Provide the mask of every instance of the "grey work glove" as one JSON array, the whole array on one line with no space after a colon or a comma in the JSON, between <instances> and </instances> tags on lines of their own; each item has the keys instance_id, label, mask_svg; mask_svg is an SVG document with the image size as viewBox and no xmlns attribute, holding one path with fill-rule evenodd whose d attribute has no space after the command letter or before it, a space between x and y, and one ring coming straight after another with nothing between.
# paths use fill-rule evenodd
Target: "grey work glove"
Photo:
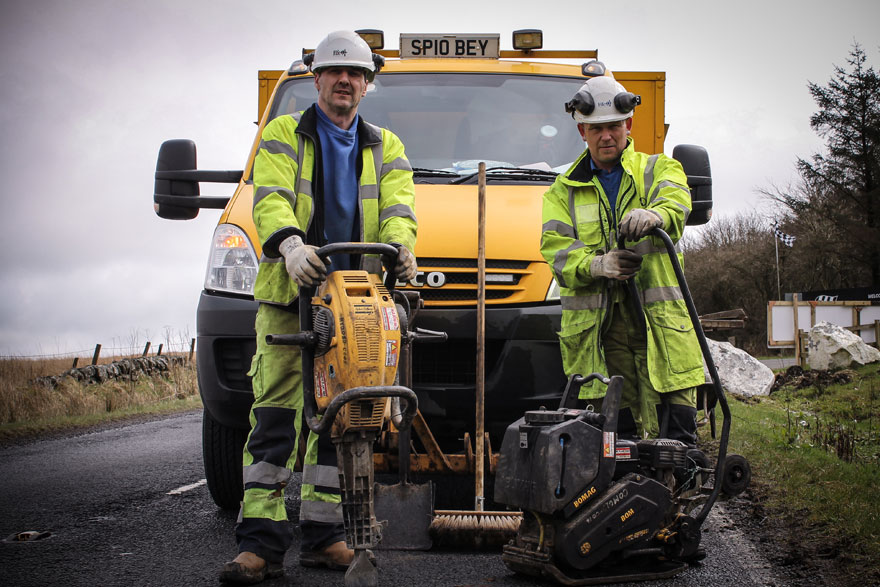
<instances>
[{"instance_id":1,"label":"grey work glove","mask_svg":"<svg viewBox=\"0 0 880 587\"><path fill-rule=\"evenodd\" d=\"M409 249L402 245L397 245L398 251L396 262L394 269L395 275L397 279L404 282L409 281L415 277L417 272L417 265L415 257Z\"/></svg>"},{"instance_id":2,"label":"grey work glove","mask_svg":"<svg viewBox=\"0 0 880 587\"><path fill-rule=\"evenodd\" d=\"M620 224L620 232L627 240L634 241L639 240L649 234L649 232L655 228L663 228L663 220L659 213L655 211L646 209L633 209L625 215Z\"/></svg>"},{"instance_id":3,"label":"grey work glove","mask_svg":"<svg viewBox=\"0 0 880 587\"><path fill-rule=\"evenodd\" d=\"M642 259L641 255L633 251L625 249L615 249L603 255L596 255L590 265L590 274L594 277L604 277L623 281L632 277L638 272Z\"/></svg>"},{"instance_id":4,"label":"grey work glove","mask_svg":"<svg viewBox=\"0 0 880 587\"><path fill-rule=\"evenodd\" d=\"M285 239L279 246L279 251L285 259L287 271L296 284L301 287L305 286L309 287L316 286L326 279L327 267L317 254L317 247L304 244L300 236L295 235Z\"/></svg>"}]
</instances>

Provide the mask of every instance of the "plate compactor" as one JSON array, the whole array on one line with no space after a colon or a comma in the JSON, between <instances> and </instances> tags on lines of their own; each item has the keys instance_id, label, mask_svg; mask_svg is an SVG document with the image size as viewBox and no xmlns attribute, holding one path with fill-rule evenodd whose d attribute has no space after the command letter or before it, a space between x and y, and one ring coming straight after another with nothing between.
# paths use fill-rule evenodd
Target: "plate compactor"
<instances>
[{"instance_id":1,"label":"plate compactor","mask_svg":"<svg viewBox=\"0 0 880 587\"><path fill-rule=\"evenodd\" d=\"M664 241L673 265L713 383L714 394L724 416L715 469L702 451L676 440L662 438L666 426L661 423L661 439L622 439L616 431L623 380L619 375L609 378L597 373L570 377L558 409L529 411L505 430L495 482L494 501L523 511L523 518L515 538L503 548L503 561L514 571L550 579L566 585L589 585L672 577L706 555L700 545L702 525L720 492L735 496L747 487L750 476L749 463L740 455L726 455L731 414L672 243L667 234L656 228L652 234ZM583 384L596 378L607 386L601 414L578 408L578 392Z\"/></svg>"},{"instance_id":2,"label":"plate compactor","mask_svg":"<svg viewBox=\"0 0 880 587\"><path fill-rule=\"evenodd\" d=\"M380 254L390 277L384 285L379 276L360 270L334 271L318 289L302 287L299 300L300 334L268 335L268 344L302 345L304 417L309 428L320 435L329 431L337 450L344 526L348 545L356 554L345 575L344 584L348 587L373 586L378 584L378 572L366 549L376 548L381 537L374 511L373 445L387 418L391 418L401 433L408 431L417 409L417 397L410 388L395 385L401 350L401 316L392 294L394 261L398 250L392 245L360 243L333 243L318 249L317 255L324 260L337 253Z\"/></svg>"}]
</instances>

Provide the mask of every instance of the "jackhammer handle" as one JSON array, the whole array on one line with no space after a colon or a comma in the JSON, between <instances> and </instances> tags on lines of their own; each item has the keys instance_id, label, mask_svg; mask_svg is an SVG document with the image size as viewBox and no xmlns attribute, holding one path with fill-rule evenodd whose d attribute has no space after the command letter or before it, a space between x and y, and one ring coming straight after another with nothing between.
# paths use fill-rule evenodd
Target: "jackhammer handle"
<instances>
[{"instance_id":1,"label":"jackhammer handle","mask_svg":"<svg viewBox=\"0 0 880 587\"><path fill-rule=\"evenodd\" d=\"M323 434L331 427L340 409L347 403L358 400L389 397L399 397L406 400L406 408L402 416L399 430L409 429L418 408L418 400L416 395L411 389L401 386L377 386L373 387L357 387L349 389L335 397L329 404L320 419L317 417L314 398L311 402L304 396L304 414L306 418L306 422L310 429L317 434Z\"/></svg>"},{"instance_id":2,"label":"jackhammer handle","mask_svg":"<svg viewBox=\"0 0 880 587\"><path fill-rule=\"evenodd\" d=\"M272 334L266 335L266 343L270 345L282 345L305 346L311 347L315 345L317 337L313 331L294 334Z\"/></svg>"},{"instance_id":3,"label":"jackhammer handle","mask_svg":"<svg viewBox=\"0 0 880 587\"><path fill-rule=\"evenodd\" d=\"M448 338L447 332L435 331L420 328L416 328L410 331L410 335L414 342L445 342Z\"/></svg>"},{"instance_id":4,"label":"jackhammer handle","mask_svg":"<svg viewBox=\"0 0 880 587\"><path fill-rule=\"evenodd\" d=\"M387 289L393 290L396 280L393 270L396 262L398 251L398 247L390 244L380 243L340 242L330 243L319 248L316 253L324 262L329 262L329 256L338 253L371 254L377 254L381 255L383 264L387 271L387 275L385 283Z\"/></svg>"}]
</instances>

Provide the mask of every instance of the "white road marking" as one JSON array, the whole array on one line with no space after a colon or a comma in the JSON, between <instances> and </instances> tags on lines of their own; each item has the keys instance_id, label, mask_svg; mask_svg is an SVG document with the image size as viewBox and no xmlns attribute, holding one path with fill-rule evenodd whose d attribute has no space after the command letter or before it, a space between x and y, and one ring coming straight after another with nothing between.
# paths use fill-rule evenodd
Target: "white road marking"
<instances>
[{"instance_id":1,"label":"white road marking","mask_svg":"<svg viewBox=\"0 0 880 587\"><path fill-rule=\"evenodd\" d=\"M167 492L167 495L179 495L188 491L195 489L204 485L206 485L206 479L202 479L197 482L192 484L186 485Z\"/></svg>"}]
</instances>

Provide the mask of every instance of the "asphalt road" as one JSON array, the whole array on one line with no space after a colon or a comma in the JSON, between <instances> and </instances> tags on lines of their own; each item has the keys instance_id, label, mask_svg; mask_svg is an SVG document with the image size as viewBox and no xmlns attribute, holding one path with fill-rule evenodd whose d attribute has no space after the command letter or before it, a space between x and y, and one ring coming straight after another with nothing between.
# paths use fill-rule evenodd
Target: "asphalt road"
<instances>
[{"instance_id":1,"label":"asphalt road","mask_svg":"<svg viewBox=\"0 0 880 587\"><path fill-rule=\"evenodd\" d=\"M202 413L191 413L65 438L48 440L0 449L0 540L25 530L52 533L39 541L0 543L0 584L12 586L60 585L69 586L127 586L216 585L220 565L236 555L233 531L236 514L216 509L203 482L200 442ZM444 551L421 552L379 551L380 584L408 586L516 586L540 584L537 580L512 573L503 563L498 552ZM636 585L719 586L792 585L757 550L720 506L715 508L703 528L707 559L670 580ZM285 577L264 584L274 585L342 586L343 573L299 567L297 557L299 534L285 561ZM298 485L292 483L288 509L296 513Z\"/></svg>"}]
</instances>

